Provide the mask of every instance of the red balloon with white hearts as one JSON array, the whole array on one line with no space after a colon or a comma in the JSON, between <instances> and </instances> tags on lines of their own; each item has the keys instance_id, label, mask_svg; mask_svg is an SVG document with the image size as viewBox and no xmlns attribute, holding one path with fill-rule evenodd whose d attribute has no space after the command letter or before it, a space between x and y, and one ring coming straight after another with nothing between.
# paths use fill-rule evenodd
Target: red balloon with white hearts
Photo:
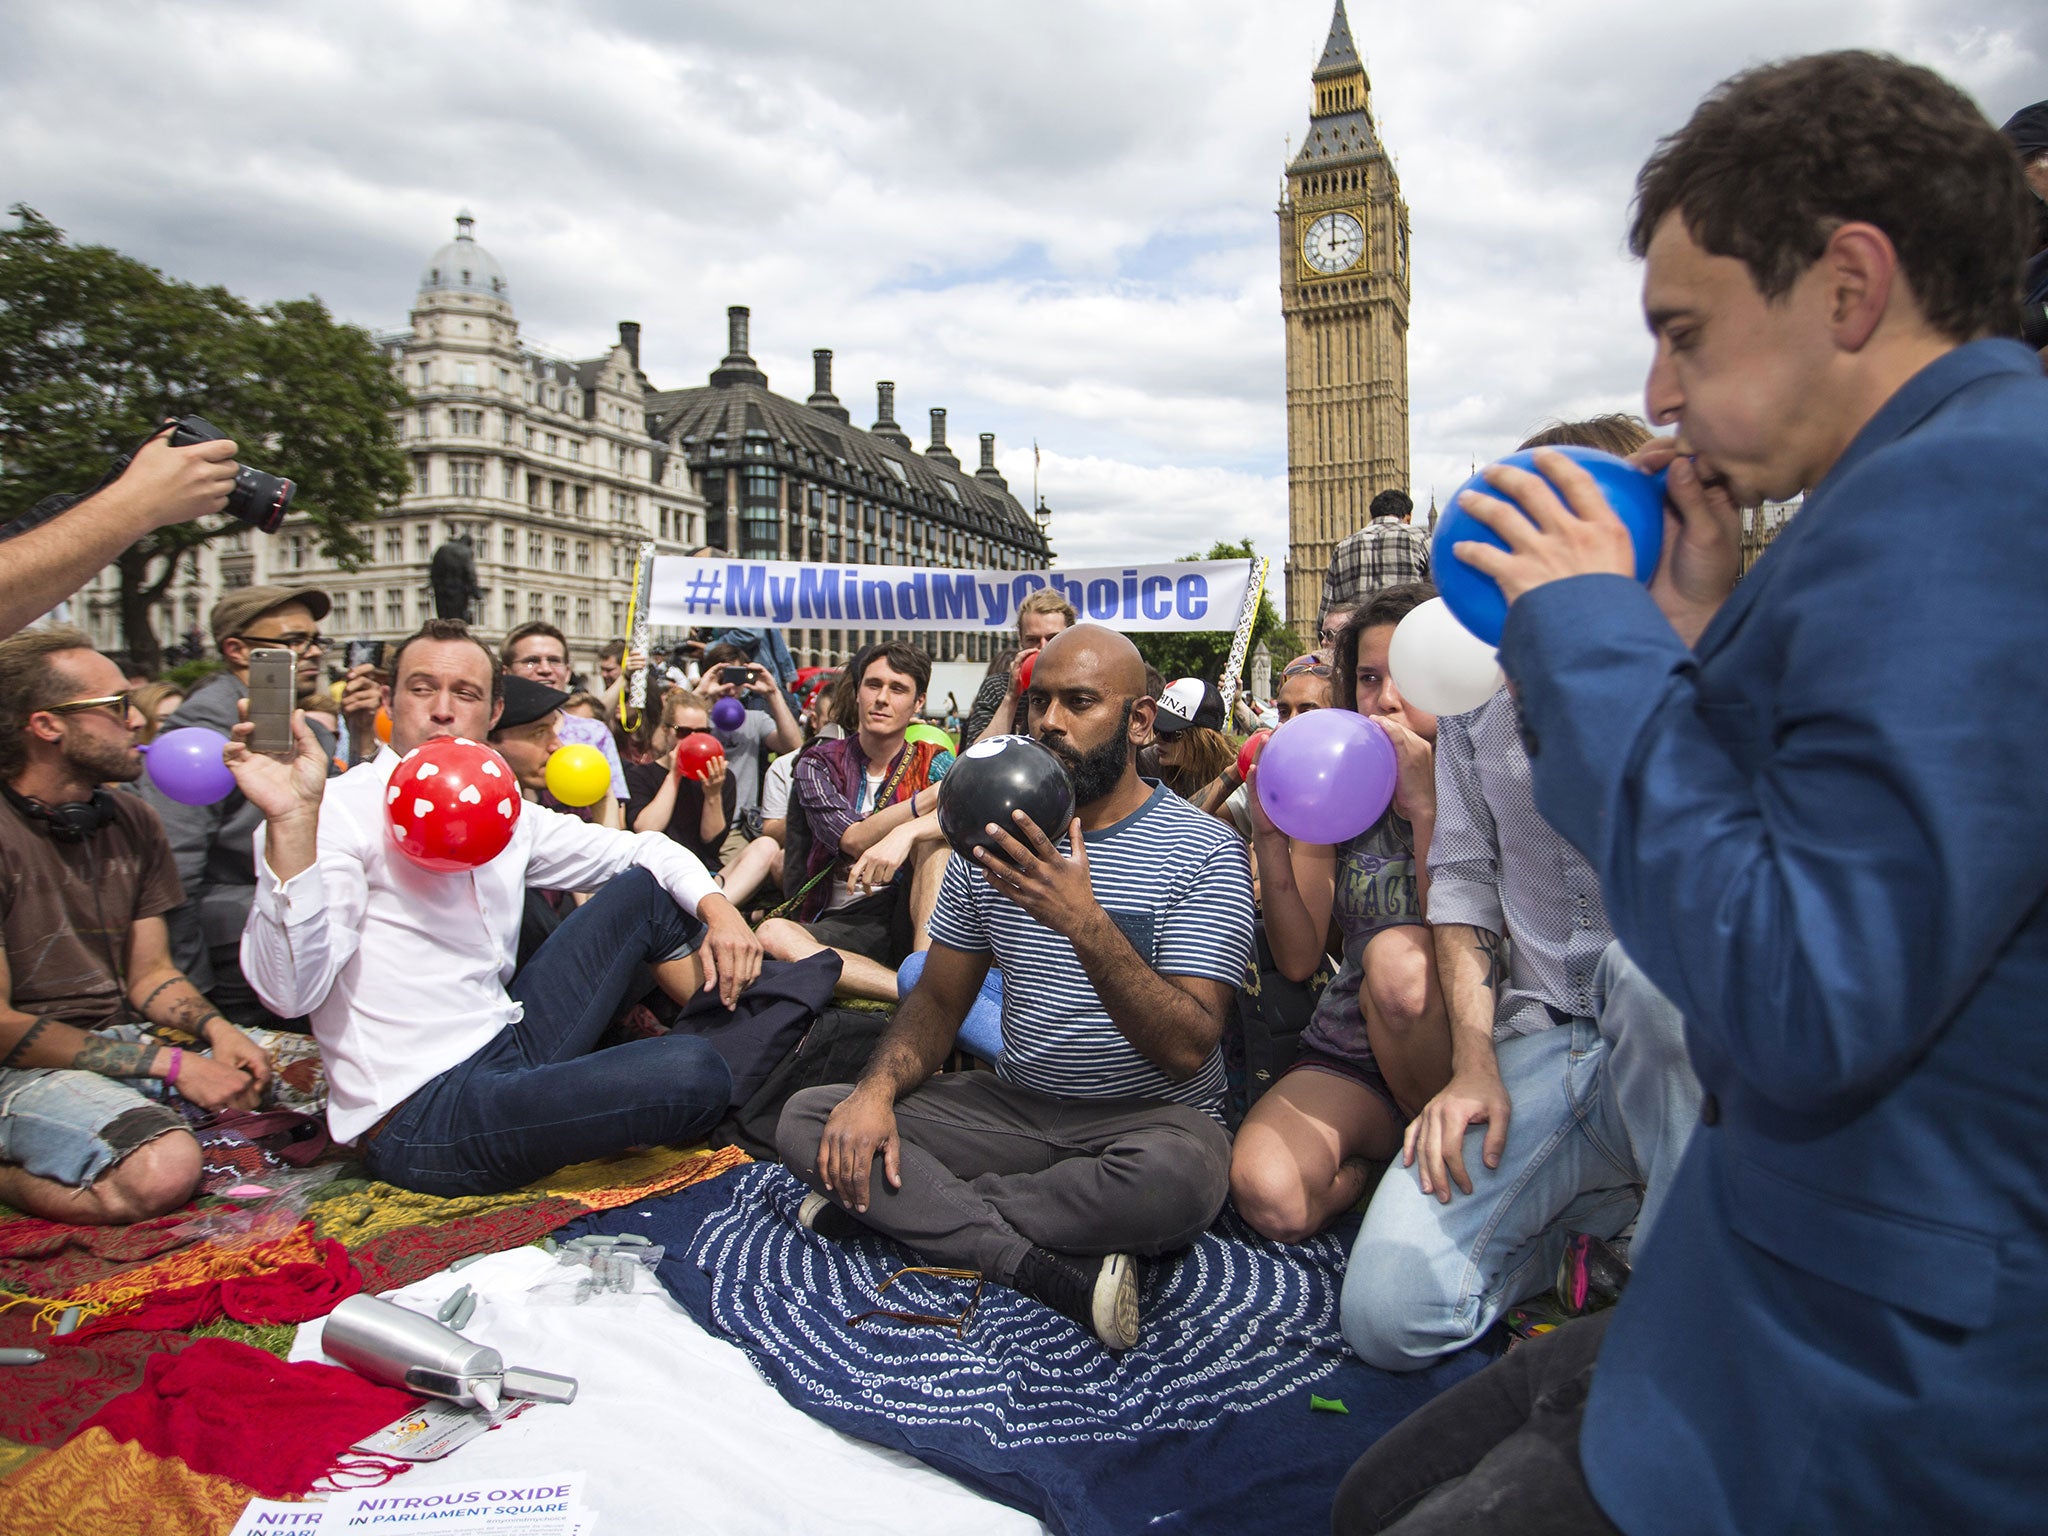
<instances>
[{"instance_id":1,"label":"red balloon with white hearts","mask_svg":"<svg viewBox=\"0 0 2048 1536\"><path fill-rule=\"evenodd\" d=\"M384 806L393 844L412 861L434 871L449 872L482 866L508 846L523 805L518 784L507 762L492 748L463 737L437 737L406 753L388 781Z\"/></svg>"}]
</instances>

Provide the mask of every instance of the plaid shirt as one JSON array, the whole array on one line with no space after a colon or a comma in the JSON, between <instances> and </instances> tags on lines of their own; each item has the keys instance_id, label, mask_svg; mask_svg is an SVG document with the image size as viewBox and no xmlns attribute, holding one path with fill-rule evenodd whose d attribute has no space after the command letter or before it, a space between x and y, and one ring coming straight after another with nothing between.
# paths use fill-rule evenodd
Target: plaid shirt
<instances>
[{"instance_id":1,"label":"plaid shirt","mask_svg":"<svg viewBox=\"0 0 2048 1536\"><path fill-rule=\"evenodd\" d=\"M1359 604L1384 587L1429 579L1429 547L1425 533L1394 517L1381 517L1337 543L1325 578L1320 612L1325 613L1335 604Z\"/></svg>"}]
</instances>

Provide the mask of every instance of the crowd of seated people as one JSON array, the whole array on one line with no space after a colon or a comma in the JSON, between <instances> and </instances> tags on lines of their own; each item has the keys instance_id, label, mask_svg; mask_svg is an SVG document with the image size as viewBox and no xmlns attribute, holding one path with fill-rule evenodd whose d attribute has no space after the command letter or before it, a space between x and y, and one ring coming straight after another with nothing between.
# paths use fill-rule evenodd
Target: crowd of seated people
<instances>
[{"instance_id":1,"label":"crowd of seated people","mask_svg":"<svg viewBox=\"0 0 2048 1536\"><path fill-rule=\"evenodd\" d=\"M932 660L901 640L870 645L808 695L773 630L707 635L659 664L615 641L585 692L558 629L523 624L495 651L456 620L432 620L378 661L323 673L328 597L314 588L241 587L209 615L218 670L186 685L131 678L72 628L29 629L0 643L0 1200L54 1221L130 1223L189 1201L201 1168L185 1115L264 1104L273 1031L311 1032L324 1063L328 1130L381 1180L436 1195L493 1194L582 1159L703 1136L730 1107L731 1073L697 1033L612 1034L641 996L740 1006L767 963L835 954L841 995L893 1006L861 1073L790 1096L775 1133L780 1160L810 1188L797 1220L825 1241L870 1231L1039 1299L1114 1352L1140 1342L1138 1258L1173 1254L1232 1206L1261 1240L1292 1246L1356 1217L1339 1310L1343 1339L1370 1366L1406 1373L1474 1344L1518 1304L1549 1290L1564 1313L1593 1310L1628 1286L1650 1240L1713 1260L1754 1317L1769 1317L1747 1249L1730 1259L1700 1169L1748 1181L1754 1250L1801 1254L1767 1273L1784 1306L1829 1283L1809 1332L1838 1312L1926 1319L1884 1338L1905 1365L2000 1323L1937 1291L1983 1256L1929 1218L1886 1215L1850 1154L1825 1150L1833 1194L1716 1149L1823 1144L1874 1106L1922 1130L1893 1094L1948 1045L1916 1039L1847 1084L1862 1036L1832 1035L1813 1092L1855 1096L1828 1121L1759 1087L1723 1037L1769 1021L1718 1019L1690 1056L1685 1018L1615 938L1668 947L1656 974L1710 1015L1708 979L1765 987L1707 964L1698 931L1661 935L1631 878L1689 891L1672 873L1704 837L1647 875L1599 848L1586 827L1657 800L1674 826L1734 791L1644 769L1591 810L1537 756L1536 719L1595 759L1553 676L1524 672L1473 710L1439 718L1405 697L1388 664L1395 631L1436 589L1403 580L1329 606L1314 649L1282 668L1276 717L1349 710L1386 735L1398 767L1391 803L1370 827L1337 844L1291 837L1267 815L1216 681L1162 678L1129 639L1036 592L949 746L923 736ZM407 752L449 735L491 743L526 801L504 854L456 876L411 865L383 832L387 782ZM1571 1451L1544 1497L1584 1515L1577 1437L1602 1324L1570 1324L1425 1413L1431 1435L1473 1404L1506 1441L1552 1416ZM1032 736L1064 764L1075 792L1067 825L995 825L971 858L948 847L936 811L956 755L1012 732ZM1694 646L1728 590L1692 611L1677 582L1617 589L1607 642L1543 605L1522 633L1556 649L1606 645L1580 672L1696 687ZM1416 1470L1419 1431L1384 1442L1339 1499L1340 1530L1462 1507L1540 1471ZM1296 985L1325 974L1286 1070L1234 1111L1226 1040L1260 959ZM235 792L199 807L136 786L151 735L191 724L222 732ZM2028 864L2005 897L2014 910L1946 1003L2004 1031L2023 1009L1971 990L1987 967L2036 966L2039 879ZM265 646L292 652L300 700L288 757L250 751L249 658ZM1585 446L1670 464L1633 416L1553 425L1521 447ZM605 754L610 781L592 808L560 806L546 790L549 759L579 741ZM1670 475L1674 538L1728 517L1734 503L1680 461ZM1626 1371L1698 1384L1700 1363L1635 1334ZM977 1067L955 1052L964 1024L991 998L1001 1029ZM1686 1148L1722 1114L1700 1073L1746 1101L1736 1129ZM1804 731L1879 705L1843 695L1784 728ZM1887 827L1933 825L1956 804L1924 794ZM1856 222L1822 235L1838 273L1858 262ZM1921 321L1904 286L1897 314L1868 310L1863 336ZM1823 879L1785 896L1840 926ZM1872 1241L1825 1253L1829 1233L1884 1230L1907 1257ZM1773 814L1826 819L1822 792ZM1578 518L1527 518L1536 545ZM1787 960L1768 985L1811 989ZM1798 862L1792 838L1754 857Z\"/></svg>"}]
</instances>

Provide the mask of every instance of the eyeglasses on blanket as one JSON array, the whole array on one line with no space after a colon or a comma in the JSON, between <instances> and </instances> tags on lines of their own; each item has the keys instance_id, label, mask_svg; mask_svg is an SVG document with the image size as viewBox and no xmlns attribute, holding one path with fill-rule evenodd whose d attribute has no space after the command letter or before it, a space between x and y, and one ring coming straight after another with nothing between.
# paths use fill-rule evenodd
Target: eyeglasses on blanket
<instances>
[{"instance_id":1,"label":"eyeglasses on blanket","mask_svg":"<svg viewBox=\"0 0 2048 1536\"><path fill-rule=\"evenodd\" d=\"M925 1314L881 1308L869 1309L846 1319L845 1326L851 1327L873 1317L883 1317L914 1325L952 1328L958 1337L963 1338L976 1310L984 1281L981 1272L969 1269L922 1266L910 1266L898 1270L878 1287L878 1294L906 1275L922 1275L975 1281L974 1289L963 1310L956 1316Z\"/></svg>"}]
</instances>

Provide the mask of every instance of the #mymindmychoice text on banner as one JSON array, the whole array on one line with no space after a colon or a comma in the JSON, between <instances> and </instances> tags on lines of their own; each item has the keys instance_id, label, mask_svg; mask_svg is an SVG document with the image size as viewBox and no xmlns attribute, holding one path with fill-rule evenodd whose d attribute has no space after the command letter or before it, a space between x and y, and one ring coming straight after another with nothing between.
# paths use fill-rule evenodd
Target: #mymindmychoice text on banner
<instances>
[{"instance_id":1,"label":"#mymindmychoice text on banner","mask_svg":"<svg viewBox=\"0 0 2048 1536\"><path fill-rule=\"evenodd\" d=\"M1238 620L1255 564L1248 560L1025 571L985 571L662 556L654 561L648 613L659 626L750 626L950 631L1014 629L1018 604L1035 591L1051 586L1065 596L1080 616L1125 632L1231 630Z\"/></svg>"}]
</instances>

